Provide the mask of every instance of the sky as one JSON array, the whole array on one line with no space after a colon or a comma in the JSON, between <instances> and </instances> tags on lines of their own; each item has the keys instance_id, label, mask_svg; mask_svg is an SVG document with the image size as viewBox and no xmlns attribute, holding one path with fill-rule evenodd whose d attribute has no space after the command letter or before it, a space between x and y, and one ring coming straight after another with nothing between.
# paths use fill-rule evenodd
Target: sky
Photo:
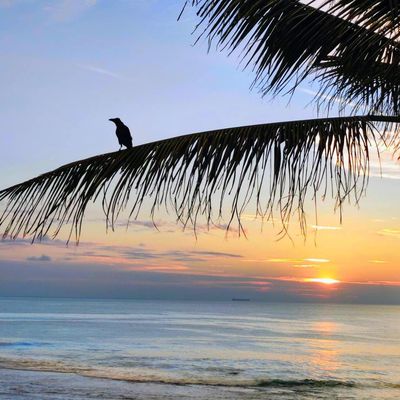
<instances>
[{"instance_id":1,"label":"sky","mask_svg":"<svg viewBox=\"0 0 400 400\"><path fill-rule=\"evenodd\" d=\"M208 50L206 41L193 46L196 36L192 32L197 20L190 9L177 21L183 0L0 0L0 187L4 188L73 161L94 155L119 150L110 117L120 117L131 129L136 144L217 128L316 117L316 110L310 103L317 88L304 83L292 99L264 97L249 89L254 75L250 70L243 71L239 56ZM65 244L65 232L54 241L47 238L40 244L31 244L29 238L0 241L0 296L40 296L126 298L229 300L235 296L264 301L316 301L400 304L400 259L397 247L400 243L400 216L398 202L400 195L400 165L392 160L389 152L383 155L382 172L377 158L372 160L370 185L359 206L345 204L342 223L331 201L318 199L318 221L314 216L313 205L309 203L307 239L301 235L295 217L291 222L291 237L279 237L279 225L257 220L250 210L245 216L246 238L235 230L226 233L224 222L208 229L200 224L196 237L190 229L183 231L171 215L161 212L156 218L157 230L145 211L127 228L123 218L115 232L106 232L102 215L96 207L89 210L79 246Z\"/></svg>"}]
</instances>

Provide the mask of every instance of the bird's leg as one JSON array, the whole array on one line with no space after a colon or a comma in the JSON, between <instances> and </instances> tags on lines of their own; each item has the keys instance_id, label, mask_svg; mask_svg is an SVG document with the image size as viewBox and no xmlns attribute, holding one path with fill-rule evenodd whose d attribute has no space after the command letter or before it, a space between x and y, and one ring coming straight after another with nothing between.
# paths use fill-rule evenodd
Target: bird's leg
<instances>
[{"instance_id":1,"label":"bird's leg","mask_svg":"<svg viewBox=\"0 0 400 400\"><path fill-rule=\"evenodd\" d=\"M122 147L122 145L120 145L119 151L121 151Z\"/></svg>"}]
</instances>

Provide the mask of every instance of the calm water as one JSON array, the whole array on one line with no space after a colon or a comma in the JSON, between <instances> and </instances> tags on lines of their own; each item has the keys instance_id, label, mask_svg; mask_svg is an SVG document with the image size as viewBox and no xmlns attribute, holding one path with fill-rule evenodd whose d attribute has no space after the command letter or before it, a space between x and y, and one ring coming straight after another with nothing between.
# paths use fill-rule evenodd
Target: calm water
<instances>
[{"instance_id":1,"label":"calm water","mask_svg":"<svg viewBox=\"0 0 400 400\"><path fill-rule=\"evenodd\" d=\"M186 302L47 299L0 299L0 399L190 399L195 398L212 399L400 399L400 306L307 305L242 302Z\"/></svg>"}]
</instances>

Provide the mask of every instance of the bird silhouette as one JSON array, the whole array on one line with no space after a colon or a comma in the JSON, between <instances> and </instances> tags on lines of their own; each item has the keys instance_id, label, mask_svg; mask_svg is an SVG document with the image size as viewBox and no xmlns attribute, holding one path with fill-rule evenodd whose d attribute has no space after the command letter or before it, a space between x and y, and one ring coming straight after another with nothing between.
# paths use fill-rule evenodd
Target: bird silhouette
<instances>
[{"instance_id":1,"label":"bird silhouette","mask_svg":"<svg viewBox=\"0 0 400 400\"><path fill-rule=\"evenodd\" d=\"M115 123L116 127L116 134L120 145L120 149L118 150L121 150L122 146L124 146L129 149L133 148L132 141L132 137L129 128L119 119L121 118L110 118L109 121L111 121Z\"/></svg>"}]
</instances>

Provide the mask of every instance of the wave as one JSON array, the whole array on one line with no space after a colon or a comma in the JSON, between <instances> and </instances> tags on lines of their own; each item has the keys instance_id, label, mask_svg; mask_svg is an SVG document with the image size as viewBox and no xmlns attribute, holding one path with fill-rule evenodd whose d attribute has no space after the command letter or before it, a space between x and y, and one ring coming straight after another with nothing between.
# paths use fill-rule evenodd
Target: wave
<instances>
[{"instance_id":1,"label":"wave","mask_svg":"<svg viewBox=\"0 0 400 400\"><path fill-rule=\"evenodd\" d=\"M379 381L358 382L347 380L329 379L244 379L237 376L226 379L222 377L175 377L151 374L143 374L132 369L124 369L113 367L99 367L97 368L90 366L70 364L60 361L46 360L22 359L12 359L0 358L0 369L24 370L31 371L43 372L66 373L75 374L89 378L105 379L135 383L147 383L177 385L181 386L188 385L197 385L208 386L275 389L306 390L344 388L377 388L400 389L400 383L394 383Z\"/></svg>"},{"instance_id":2,"label":"wave","mask_svg":"<svg viewBox=\"0 0 400 400\"><path fill-rule=\"evenodd\" d=\"M26 347L43 346L48 345L45 343L32 342L22 341L0 342L0 347Z\"/></svg>"},{"instance_id":3,"label":"wave","mask_svg":"<svg viewBox=\"0 0 400 400\"><path fill-rule=\"evenodd\" d=\"M280 379L272 379L268 380L262 380L258 382L257 386L262 387L315 387L353 387L360 386L360 384L353 381L344 381L332 379L323 380L313 379L286 380Z\"/></svg>"}]
</instances>

